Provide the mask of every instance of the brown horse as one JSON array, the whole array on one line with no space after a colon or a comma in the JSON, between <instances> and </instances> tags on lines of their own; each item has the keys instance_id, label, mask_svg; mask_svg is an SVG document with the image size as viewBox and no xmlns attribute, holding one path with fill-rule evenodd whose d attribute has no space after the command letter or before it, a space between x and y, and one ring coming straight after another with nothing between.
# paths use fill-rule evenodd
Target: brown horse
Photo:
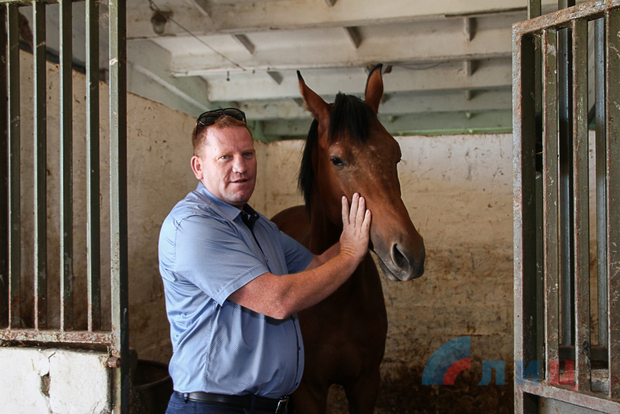
<instances>
[{"instance_id":1,"label":"brown horse","mask_svg":"<svg viewBox=\"0 0 620 414\"><path fill-rule=\"evenodd\" d=\"M314 253L319 254L339 240L342 227L340 198L344 195L350 198L357 191L366 198L368 208L372 211L371 248L377 255L383 272L390 280L405 281L421 276L424 270L425 249L422 238L416 230L402 201L397 169L401 156L400 146L380 123L376 116L383 91L381 65L377 65L368 77L364 102L353 96L338 94L334 104L328 104L307 86L298 71L300 89L307 107L314 117L304 151L299 180L306 204L285 210L273 218L283 231L300 241ZM333 384L341 384L345 390L351 413L373 413L377 398L380 378L379 368L384 354L387 325L386 311L379 274L371 255L367 255L351 278L327 299L299 314L305 349L305 370L301 384L292 397L297 414L317 414L326 412L328 389Z\"/></svg>"}]
</instances>

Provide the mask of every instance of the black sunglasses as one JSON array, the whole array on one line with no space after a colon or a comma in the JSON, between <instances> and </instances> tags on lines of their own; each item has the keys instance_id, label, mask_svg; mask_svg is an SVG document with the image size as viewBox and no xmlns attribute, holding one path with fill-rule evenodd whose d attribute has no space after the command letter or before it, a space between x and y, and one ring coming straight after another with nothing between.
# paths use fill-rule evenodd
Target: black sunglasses
<instances>
[{"instance_id":1,"label":"black sunglasses","mask_svg":"<svg viewBox=\"0 0 620 414\"><path fill-rule=\"evenodd\" d=\"M236 108L225 108L223 109L216 109L204 112L197 118L197 122L204 126L209 126L214 124L216 120L223 116L229 116L236 119L240 121L246 122L246 118L244 112Z\"/></svg>"}]
</instances>

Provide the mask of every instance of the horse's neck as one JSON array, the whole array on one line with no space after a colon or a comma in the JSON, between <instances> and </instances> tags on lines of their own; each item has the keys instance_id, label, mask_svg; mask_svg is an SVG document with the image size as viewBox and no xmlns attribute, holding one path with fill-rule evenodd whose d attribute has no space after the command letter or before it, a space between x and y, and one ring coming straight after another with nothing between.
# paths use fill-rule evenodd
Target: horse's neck
<instances>
[{"instance_id":1,"label":"horse's neck","mask_svg":"<svg viewBox=\"0 0 620 414\"><path fill-rule=\"evenodd\" d=\"M342 229L332 223L320 211L311 213L310 222L310 227L309 248L313 253L318 254L322 253L334 244L339 241Z\"/></svg>"}]
</instances>

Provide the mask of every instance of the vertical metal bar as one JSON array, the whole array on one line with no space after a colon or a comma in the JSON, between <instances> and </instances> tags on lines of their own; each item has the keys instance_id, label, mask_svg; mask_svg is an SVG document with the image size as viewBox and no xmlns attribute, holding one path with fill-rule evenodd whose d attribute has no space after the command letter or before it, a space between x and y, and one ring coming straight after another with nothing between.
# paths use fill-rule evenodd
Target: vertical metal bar
<instances>
[{"instance_id":1,"label":"vertical metal bar","mask_svg":"<svg viewBox=\"0 0 620 414\"><path fill-rule=\"evenodd\" d=\"M596 19L595 28L595 91L596 101L595 106L596 144L596 208L597 260L598 264L597 268L598 327L598 344L606 347L608 342L607 291L607 241L606 237L607 229L606 204L606 135L605 108L606 104L605 77L606 73L605 58L605 19Z\"/></svg>"},{"instance_id":2,"label":"vertical metal bar","mask_svg":"<svg viewBox=\"0 0 620 414\"><path fill-rule=\"evenodd\" d=\"M558 9L563 9L574 6L576 4L575 0L558 0Z\"/></svg>"},{"instance_id":3,"label":"vertical metal bar","mask_svg":"<svg viewBox=\"0 0 620 414\"><path fill-rule=\"evenodd\" d=\"M541 15L541 0L529 0L528 3L528 20L533 18L538 17Z\"/></svg>"},{"instance_id":4,"label":"vertical metal bar","mask_svg":"<svg viewBox=\"0 0 620 414\"><path fill-rule=\"evenodd\" d=\"M589 161L588 126L588 21L584 19L572 20L573 44L573 66L572 70L573 78L573 178L574 212L573 219L574 261L575 311L574 319L575 323L575 385L579 391L590 391L590 282L589 203Z\"/></svg>"},{"instance_id":5,"label":"vertical metal bar","mask_svg":"<svg viewBox=\"0 0 620 414\"><path fill-rule=\"evenodd\" d=\"M560 198L561 264L560 268L561 274L561 313L562 317L561 330L561 345L572 345L574 341L573 335L574 329L574 323L573 319L574 311L573 263L572 248L573 244L572 235L573 210L572 179L572 99L571 74L572 50L570 40L572 36L571 29L567 28L558 31L558 80L558 103L560 142Z\"/></svg>"},{"instance_id":6,"label":"vertical metal bar","mask_svg":"<svg viewBox=\"0 0 620 414\"><path fill-rule=\"evenodd\" d=\"M555 29L546 29L543 33L542 43L543 59L543 100L544 104L543 117L543 200L544 266L545 296L544 306L545 310L545 372L547 376L551 372L551 364L559 361L559 250L558 183L559 174L558 165L558 132L557 109L557 33Z\"/></svg>"},{"instance_id":7,"label":"vertical metal bar","mask_svg":"<svg viewBox=\"0 0 620 414\"><path fill-rule=\"evenodd\" d=\"M19 13L17 4L8 4L8 59L7 63L9 75L8 85L9 149L9 261L9 293L10 297L9 322L9 328L21 327L20 291L21 287L21 224L20 195L21 191L20 184L20 165L21 161L20 146L20 74L19 69L20 65L19 42Z\"/></svg>"},{"instance_id":8,"label":"vertical metal bar","mask_svg":"<svg viewBox=\"0 0 620 414\"><path fill-rule=\"evenodd\" d=\"M72 0L60 0L60 15L59 19L60 33L60 67L61 121L60 128L61 178L60 187L61 209L61 297L61 330L71 329L72 325L73 255L73 207L72 174L72 146L73 142L72 129Z\"/></svg>"},{"instance_id":9,"label":"vertical metal bar","mask_svg":"<svg viewBox=\"0 0 620 414\"><path fill-rule=\"evenodd\" d=\"M536 185L535 189L536 199L536 219L537 227L536 246L544 246L543 240L544 236L542 226L544 221L543 202L543 190L544 185L542 173L542 151L543 121L542 110L543 106L542 61L542 36L534 36L535 48L535 55L534 60L535 72L534 76L535 88L535 109L536 129ZM545 304L545 289L544 270L543 266L537 266L537 271L536 300L538 304ZM537 324L537 336L538 361L544 361L544 354L546 350L545 345L546 336L544 322ZM528 19L532 19L541 15L541 0L528 0ZM537 306L537 321L545 321L545 306ZM544 263L544 250L539 248L535 250L537 255L536 260L537 263ZM545 363L540 363L540 377L542 378L545 374Z\"/></svg>"},{"instance_id":10,"label":"vertical metal bar","mask_svg":"<svg viewBox=\"0 0 620 414\"><path fill-rule=\"evenodd\" d=\"M112 324L113 339L112 350L114 355L121 356L121 367L115 371L115 412L129 413L129 362L128 323L127 226L127 157L126 116L126 11L125 0L109 0L110 70L110 222L111 268Z\"/></svg>"},{"instance_id":11,"label":"vertical metal bar","mask_svg":"<svg viewBox=\"0 0 620 414\"><path fill-rule=\"evenodd\" d=\"M9 162L8 158L9 154L8 149L9 142L8 137L8 96L7 57L7 47L8 43L6 27L7 17L7 6L4 4L0 4L0 328L6 328L9 324L9 225L9 193L8 179L9 175L8 168Z\"/></svg>"},{"instance_id":12,"label":"vertical metal bar","mask_svg":"<svg viewBox=\"0 0 620 414\"><path fill-rule=\"evenodd\" d=\"M35 300L34 325L35 329L43 329L47 327L47 204L46 190L47 178L46 104L46 21L45 4L37 1L33 3L34 40L33 44L34 62L34 127L35 175L34 180L35 194L34 198L35 218L35 276L34 280Z\"/></svg>"},{"instance_id":13,"label":"vertical metal bar","mask_svg":"<svg viewBox=\"0 0 620 414\"><path fill-rule=\"evenodd\" d=\"M100 273L100 203L99 199L100 189L100 165L99 160L100 154L99 127L99 0L86 0L86 53L87 57L86 68L87 114L86 118L87 126L87 221L88 242L87 257L88 299L88 331L99 330L101 326Z\"/></svg>"},{"instance_id":14,"label":"vertical metal bar","mask_svg":"<svg viewBox=\"0 0 620 414\"><path fill-rule=\"evenodd\" d=\"M608 298L609 308L608 313L609 339L608 358L610 398L620 399L620 236L620 82L620 35L620 9L612 9L607 12L606 50L607 60L607 89L606 93L607 129L607 219L608 227L607 240L608 256L607 260L608 272Z\"/></svg>"},{"instance_id":15,"label":"vertical metal bar","mask_svg":"<svg viewBox=\"0 0 620 414\"><path fill-rule=\"evenodd\" d=\"M535 110L535 75L534 62L536 53L534 39L529 36L522 36L514 29L512 42L513 46L513 123L514 145L513 151L514 203L514 287L515 291L514 302L514 358L525 366L537 359L537 304L532 302L531 298L536 296L536 281L537 271L536 267L537 247L535 241L537 236L536 207L535 135L536 131ZM521 386L515 384L515 413L536 413L536 403L525 395ZM514 382L523 384L523 378L516 377Z\"/></svg>"}]
</instances>

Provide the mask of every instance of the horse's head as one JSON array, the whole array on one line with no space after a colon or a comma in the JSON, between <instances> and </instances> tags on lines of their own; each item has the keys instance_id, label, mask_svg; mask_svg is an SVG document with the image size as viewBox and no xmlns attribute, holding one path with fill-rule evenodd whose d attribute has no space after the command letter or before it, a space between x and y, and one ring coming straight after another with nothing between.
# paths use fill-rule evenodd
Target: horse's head
<instances>
[{"instance_id":1,"label":"horse's head","mask_svg":"<svg viewBox=\"0 0 620 414\"><path fill-rule=\"evenodd\" d=\"M307 107L315 118L307 140L299 178L300 187L304 193L307 208L311 211L322 208L321 214L329 221L341 228L342 224L340 198L345 194L349 199L356 191L366 198L368 208L372 211L371 238L371 248L377 255L384 273L390 280L408 280L422 276L424 269L425 250L423 240L415 228L402 201L397 166L401 158L401 151L398 144L377 119L377 111L383 92L381 65L377 65L370 74L367 82L364 102L351 95L338 94L334 104L328 104L306 85L299 71L298 75L301 92Z\"/></svg>"}]
</instances>

